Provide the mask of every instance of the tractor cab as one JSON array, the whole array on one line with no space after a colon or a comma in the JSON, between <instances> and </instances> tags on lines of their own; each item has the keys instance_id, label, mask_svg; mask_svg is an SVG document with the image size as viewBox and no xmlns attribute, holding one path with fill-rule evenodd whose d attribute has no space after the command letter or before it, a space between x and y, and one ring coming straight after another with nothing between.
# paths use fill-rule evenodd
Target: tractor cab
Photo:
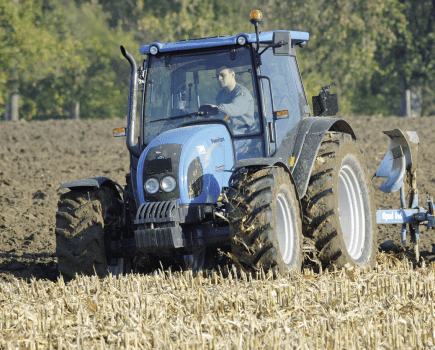
<instances>
[{"instance_id":1,"label":"tractor cab","mask_svg":"<svg viewBox=\"0 0 435 350\"><path fill-rule=\"evenodd\" d=\"M247 46L241 46L230 49L226 47L208 50L170 54L151 55L147 62L147 79L144 100L143 118L144 122L144 143L147 144L163 132L187 125L207 123L222 123L226 128L232 137L234 150L240 150L240 145L249 143L249 153L236 152L237 157L260 157L264 155L264 142L262 136L262 126L259 110L257 86L252 65L251 49ZM231 91L222 85L231 84Z\"/></svg>"},{"instance_id":2,"label":"tractor cab","mask_svg":"<svg viewBox=\"0 0 435 350\"><path fill-rule=\"evenodd\" d=\"M307 32L281 31L252 34L242 33L238 35L188 40L165 44L154 43L140 47L140 54L148 55L142 67L143 87L141 115L140 146L143 149L160 134L176 128L201 124L223 124L230 135L234 153L234 162L247 158L270 157L275 153L286 134L290 130L305 116L310 115L310 110L300 75L296 59L295 45L304 46L309 37Z\"/></svg>"}]
</instances>

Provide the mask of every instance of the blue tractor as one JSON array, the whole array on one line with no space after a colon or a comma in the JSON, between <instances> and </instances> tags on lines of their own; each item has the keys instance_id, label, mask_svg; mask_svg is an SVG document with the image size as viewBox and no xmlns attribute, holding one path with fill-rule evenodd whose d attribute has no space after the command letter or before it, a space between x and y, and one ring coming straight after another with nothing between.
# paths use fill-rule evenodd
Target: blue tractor
<instances>
[{"instance_id":1,"label":"blue tractor","mask_svg":"<svg viewBox=\"0 0 435 350\"><path fill-rule=\"evenodd\" d=\"M338 111L337 97L326 86L313 100L313 113L308 103L296 56L297 49L306 45L310 35L305 32L281 30L260 33L261 11L252 11L250 20L255 26L255 33L194 39L165 44L157 42L140 47L139 52L146 57L139 69L131 54L121 47L122 53L131 66L127 127L114 130L114 136L125 136L130 155L130 173L126 175L125 189L105 176L68 182L60 186L71 190L60 197L56 226L57 250L59 268L64 277L71 278L77 273L105 275L110 271L117 274L128 272L139 258L151 265L165 257L183 262L186 268L197 270L212 268L219 251L223 252L239 266L251 271L262 269L276 271L300 270L305 254L323 264L374 266L377 249L376 218L369 174L352 128L345 120L333 117Z\"/></svg>"}]
</instances>

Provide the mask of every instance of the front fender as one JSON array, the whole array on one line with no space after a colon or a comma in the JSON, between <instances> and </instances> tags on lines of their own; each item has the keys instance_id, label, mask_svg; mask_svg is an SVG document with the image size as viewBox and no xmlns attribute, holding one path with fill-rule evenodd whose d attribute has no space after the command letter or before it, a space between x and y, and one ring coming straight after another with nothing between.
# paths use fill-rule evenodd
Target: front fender
<instances>
[{"instance_id":1,"label":"front fender","mask_svg":"<svg viewBox=\"0 0 435 350\"><path fill-rule=\"evenodd\" d=\"M118 191L118 187L123 192L121 185L106 177L96 177L92 178L89 178L71 181L62 184L58 189L59 190L67 188L67 189L78 188L93 188L108 187Z\"/></svg>"},{"instance_id":2,"label":"front fender","mask_svg":"<svg viewBox=\"0 0 435 350\"><path fill-rule=\"evenodd\" d=\"M234 167L234 174L238 170L244 167L246 168L253 167L270 167L277 166L281 167L289 174L292 184L296 187L296 183L291 172L289 168L283 159L279 157L271 157L269 158L252 158L244 159L237 161ZM302 208L298 191L296 191L296 196L299 204L300 210L302 216Z\"/></svg>"},{"instance_id":3,"label":"front fender","mask_svg":"<svg viewBox=\"0 0 435 350\"><path fill-rule=\"evenodd\" d=\"M280 166L282 167L291 175L290 171L288 167L283 159L279 157L272 157L268 158L252 158L242 159L236 162L236 163L233 168L234 172L243 167L263 167Z\"/></svg>"}]
</instances>

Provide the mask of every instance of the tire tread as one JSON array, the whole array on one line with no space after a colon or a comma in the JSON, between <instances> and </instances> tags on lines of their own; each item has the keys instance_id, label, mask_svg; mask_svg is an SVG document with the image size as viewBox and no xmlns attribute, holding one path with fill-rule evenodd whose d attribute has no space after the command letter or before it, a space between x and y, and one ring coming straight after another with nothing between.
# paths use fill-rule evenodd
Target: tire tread
<instances>
[{"instance_id":1,"label":"tire tread","mask_svg":"<svg viewBox=\"0 0 435 350\"><path fill-rule=\"evenodd\" d=\"M87 191L73 190L62 195L58 204L58 210L56 213L56 226L55 230L56 238L56 254L58 258L58 266L61 273L67 280L73 279L76 274L92 275L95 271L99 277L103 277L107 275L107 265L104 248L104 232L105 222L109 216L109 212L119 212L120 205L113 190L103 187L92 191Z\"/></svg>"},{"instance_id":2,"label":"tire tread","mask_svg":"<svg viewBox=\"0 0 435 350\"><path fill-rule=\"evenodd\" d=\"M334 263L339 264L352 263L353 261L346 251L345 253L341 247L344 243L343 239L337 230L339 225L339 214L335 207L335 200L334 181L336 181L334 173L339 165L337 155L344 146L345 148L345 142L355 142L349 134L333 132L327 132L320 148L309 182L306 194L302 201L304 212L303 229L304 235L313 240L318 253L318 258L326 265ZM370 265L374 265L374 256L376 255L375 251L371 258ZM357 153L360 154L359 149Z\"/></svg>"},{"instance_id":3,"label":"tire tread","mask_svg":"<svg viewBox=\"0 0 435 350\"><path fill-rule=\"evenodd\" d=\"M232 252L241 264L256 270L262 269L266 271L277 268L281 273L285 273L287 269L279 252L278 238L275 231L273 203L277 184L290 180L283 168L277 167L269 167L271 168L254 169L234 174L230 182L230 187L228 193L229 206L230 234L232 245ZM300 266L301 256L297 258Z\"/></svg>"}]
</instances>

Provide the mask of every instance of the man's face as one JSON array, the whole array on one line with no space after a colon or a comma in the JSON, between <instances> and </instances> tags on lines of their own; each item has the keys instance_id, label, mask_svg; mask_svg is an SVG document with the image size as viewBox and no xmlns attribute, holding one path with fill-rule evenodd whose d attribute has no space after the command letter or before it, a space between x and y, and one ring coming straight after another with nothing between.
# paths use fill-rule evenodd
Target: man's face
<instances>
[{"instance_id":1,"label":"man's face","mask_svg":"<svg viewBox=\"0 0 435 350\"><path fill-rule=\"evenodd\" d=\"M220 88L225 88L234 85L235 79L235 73L226 68L222 69L218 69L216 72L216 77L218 80L218 84Z\"/></svg>"}]
</instances>

